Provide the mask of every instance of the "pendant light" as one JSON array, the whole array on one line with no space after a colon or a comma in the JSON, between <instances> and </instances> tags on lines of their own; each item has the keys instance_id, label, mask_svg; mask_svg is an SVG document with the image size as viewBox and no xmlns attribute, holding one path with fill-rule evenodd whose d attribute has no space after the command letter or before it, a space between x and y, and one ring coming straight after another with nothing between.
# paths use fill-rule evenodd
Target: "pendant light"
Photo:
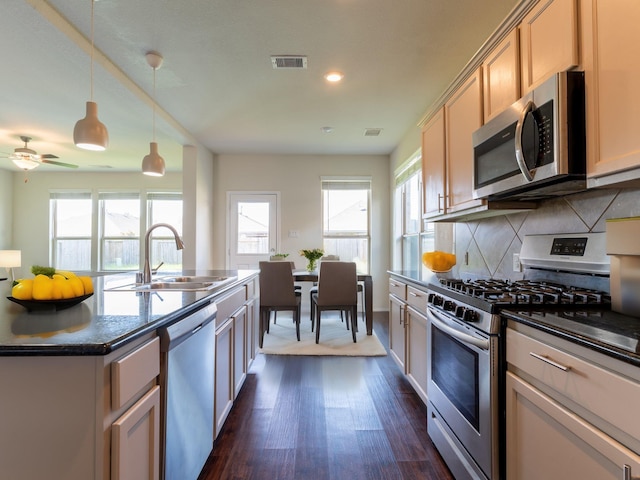
<instances>
[{"instance_id":1,"label":"pendant light","mask_svg":"<svg viewBox=\"0 0 640 480\"><path fill-rule=\"evenodd\" d=\"M90 101L86 102L86 116L75 124L73 136L75 145L80 148L88 150L99 151L104 151L108 145L108 132L104 124L99 121L97 114L97 105L93 100L93 68L94 46L94 0L89 0L91 3L91 56L90 79Z\"/></svg>"},{"instance_id":2,"label":"pendant light","mask_svg":"<svg viewBox=\"0 0 640 480\"><path fill-rule=\"evenodd\" d=\"M165 160L159 155L156 140L155 114L156 104L155 95L156 97L156 70L162 65L163 57L157 52L150 51L146 55L147 63L153 68L153 140L150 144L150 153L144 157L142 164L142 170L143 174L151 176L163 176L165 172Z\"/></svg>"}]
</instances>

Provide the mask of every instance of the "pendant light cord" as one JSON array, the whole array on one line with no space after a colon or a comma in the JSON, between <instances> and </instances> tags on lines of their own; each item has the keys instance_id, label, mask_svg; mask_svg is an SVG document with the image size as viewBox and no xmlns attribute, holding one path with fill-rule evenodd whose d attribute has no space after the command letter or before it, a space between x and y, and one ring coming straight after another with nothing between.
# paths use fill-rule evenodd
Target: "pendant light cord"
<instances>
[{"instance_id":1,"label":"pendant light cord","mask_svg":"<svg viewBox=\"0 0 640 480\"><path fill-rule=\"evenodd\" d=\"M93 87L93 73L94 51L94 6L95 0L91 0L91 23L90 27L91 35L91 45L90 68L90 100L93 101L93 93L94 95Z\"/></svg>"},{"instance_id":2,"label":"pendant light cord","mask_svg":"<svg viewBox=\"0 0 640 480\"><path fill-rule=\"evenodd\" d=\"M155 120L156 114L155 116L156 108L156 69L154 66L153 71L153 105L152 109L153 113L153 119L152 123L153 127L153 142L156 142L156 118Z\"/></svg>"}]
</instances>

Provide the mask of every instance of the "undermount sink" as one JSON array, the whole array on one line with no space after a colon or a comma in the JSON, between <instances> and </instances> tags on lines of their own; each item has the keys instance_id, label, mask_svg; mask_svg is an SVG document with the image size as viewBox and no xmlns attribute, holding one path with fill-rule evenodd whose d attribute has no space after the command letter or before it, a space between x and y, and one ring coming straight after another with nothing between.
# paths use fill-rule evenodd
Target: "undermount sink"
<instances>
[{"instance_id":1,"label":"undermount sink","mask_svg":"<svg viewBox=\"0 0 640 480\"><path fill-rule=\"evenodd\" d=\"M204 291L213 289L219 287L236 279L238 277L230 276L197 276L168 276L156 279L150 283L140 284L129 284L112 288L105 288L105 290L116 291Z\"/></svg>"},{"instance_id":2,"label":"undermount sink","mask_svg":"<svg viewBox=\"0 0 640 480\"><path fill-rule=\"evenodd\" d=\"M130 288L133 290L139 291L152 290L163 290L186 291L193 291L208 290L216 286L213 282L156 282L158 281L147 284L135 285Z\"/></svg>"},{"instance_id":3,"label":"undermount sink","mask_svg":"<svg viewBox=\"0 0 640 480\"><path fill-rule=\"evenodd\" d=\"M226 282L237 277L219 276L168 276L157 280L162 282L183 283L195 283L199 282L204 283L221 283Z\"/></svg>"}]
</instances>

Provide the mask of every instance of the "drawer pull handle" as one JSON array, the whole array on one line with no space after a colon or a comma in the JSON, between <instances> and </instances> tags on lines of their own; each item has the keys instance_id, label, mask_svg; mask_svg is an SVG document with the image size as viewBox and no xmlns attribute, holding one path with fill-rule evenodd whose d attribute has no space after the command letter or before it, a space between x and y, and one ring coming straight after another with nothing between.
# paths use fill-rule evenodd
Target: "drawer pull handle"
<instances>
[{"instance_id":1,"label":"drawer pull handle","mask_svg":"<svg viewBox=\"0 0 640 480\"><path fill-rule=\"evenodd\" d=\"M563 371L569 371L571 367L566 366L558 363L552 360L545 356L531 352L530 351L529 355L544 362Z\"/></svg>"},{"instance_id":2,"label":"drawer pull handle","mask_svg":"<svg viewBox=\"0 0 640 480\"><path fill-rule=\"evenodd\" d=\"M409 295L416 297L420 297L421 296L413 292L409 292Z\"/></svg>"},{"instance_id":3,"label":"drawer pull handle","mask_svg":"<svg viewBox=\"0 0 640 480\"><path fill-rule=\"evenodd\" d=\"M629 465L625 464L623 464L623 474L622 479L625 480L632 480L633 477L632 476L631 468Z\"/></svg>"},{"instance_id":4,"label":"drawer pull handle","mask_svg":"<svg viewBox=\"0 0 640 480\"><path fill-rule=\"evenodd\" d=\"M389 284L393 287L397 287L399 285L397 284L392 282Z\"/></svg>"}]
</instances>

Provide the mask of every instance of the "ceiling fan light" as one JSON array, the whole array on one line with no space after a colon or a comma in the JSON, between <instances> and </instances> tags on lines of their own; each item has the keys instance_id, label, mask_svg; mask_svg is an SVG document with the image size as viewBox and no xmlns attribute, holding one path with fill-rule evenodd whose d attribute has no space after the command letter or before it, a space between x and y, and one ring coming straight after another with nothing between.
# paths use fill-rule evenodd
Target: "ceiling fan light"
<instances>
[{"instance_id":1,"label":"ceiling fan light","mask_svg":"<svg viewBox=\"0 0 640 480\"><path fill-rule=\"evenodd\" d=\"M158 146L156 142L150 142L150 153L144 157L142 164L142 170L143 174L151 176L163 176L165 172L165 162L163 158L159 155L158 150Z\"/></svg>"},{"instance_id":2,"label":"ceiling fan light","mask_svg":"<svg viewBox=\"0 0 640 480\"><path fill-rule=\"evenodd\" d=\"M12 155L9 157L13 163L19 168L23 170L31 170L39 166L38 162L33 160L29 157L20 155Z\"/></svg>"},{"instance_id":3,"label":"ceiling fan light","mask_svg":"<svg viewBox=\"0 0 640 480\"><path fill-rule=\"evenodd\" d=\"M75 145L80 148L95 151L104 151L108 145L109 138L107 129L104 124L99 121L97 114L97 103L90 101L86 101L86 116L75 124L73 136Z\"/></svg>"}]
</instances>

